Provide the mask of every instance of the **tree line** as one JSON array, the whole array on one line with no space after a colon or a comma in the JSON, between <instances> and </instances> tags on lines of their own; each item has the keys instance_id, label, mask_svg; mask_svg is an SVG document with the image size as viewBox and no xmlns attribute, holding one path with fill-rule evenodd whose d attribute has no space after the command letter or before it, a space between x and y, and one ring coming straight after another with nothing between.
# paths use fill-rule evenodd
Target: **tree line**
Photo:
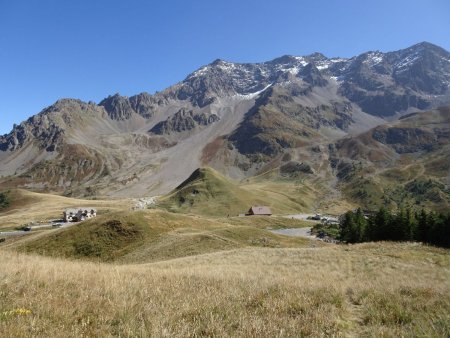
<instances>
[{"instance_id":1,"label":"tree line","mask_svg":"<svg viewBox=\"0 0 450 338\"><path fill-rule=\"evenodd\" d=\"M340 240L349 243L356 243L370 241L418 241L444 247L450 247L450 213L443 213L427 212L423 210L419 212L414 212L409 209L401 209L398 213L393 213L382 207L374 214L366 217L361 209L347 212L341 219L339 232Z\"/></svg>"}]
</instances>

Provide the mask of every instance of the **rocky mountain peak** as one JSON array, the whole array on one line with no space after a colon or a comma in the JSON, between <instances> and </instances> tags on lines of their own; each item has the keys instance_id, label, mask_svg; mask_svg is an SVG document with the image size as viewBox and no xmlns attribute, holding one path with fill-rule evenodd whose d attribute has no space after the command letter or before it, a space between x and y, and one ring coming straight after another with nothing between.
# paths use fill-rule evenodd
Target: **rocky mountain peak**
<instances>
[{"instance_id":1,"label":"rocky mountain peak","mask_svg":"<svg viewBox=\"0 0 450 338\"><path fill-rule=\"evenodd\" d=\"M304 59L301 57L300 57L289 55L284 55L280 57L279 57L267 62L267 64L278 65L293 65L297 63L300 59Z\"/></svg>"},{"instance_id":2,"label":"rocky mountain peak","mask_svg":"<svg viewBox=\"0 0 450 338\"><path fill-rule=\"evenodd\" d=\"M407 53L426 53L431 52L439 54L448 56L449 52L447 51L443 48L429 42L423 41L405 49L403 51Z\"/></svg>"},{"instance_id":3,"label":"rocky mountain peak","mask_svg":"<svg viewBox=\"0 0 450 338\"><path fill-rule=\"evenodd\" d=\"M301 80L313 86L326 86L331 79L337 80L342 95L359 105L372 115L387 116L412 107L422 109L432 106L434 101L429 95L446 95L450 81L450 59L447 51L432 44L424 42L399 51L388 53L377 51L370 51L349 59L345 58L329 58L318 52L305 56L285 55L266 62L258 63L237 63L218 59L188 75L185 80L170 89L166 94L178 100L188 100L195 106L204 107L214 102L219 98L238 95L247 96L256 93L269 85ZM387 91L393 95L386 95Z\"/></svg>"},{"instance_id":4,"label":"rocky mountain peak","mask_svg":"<svg viewBox=\"0 0 450 338\"><path fill-rule=\"evenodd\" d=\"M135 113L127 97L121 96L118 92L115 95L109 96L100 102L99 105L104 107L110 118L114 120L126 120L130 118L133 113Z\"/></svg>"},{"instance_id":5,"label":"rocky mountain peak","mask_svg":"<svg viewBox=\"0 0 450 338\"><path fill-rule=\"evenodd\" d=\"M94 109L98 108L97 107L96 103L92 102L85 102L81 100L77 99L68 98L64 98L58 100L53 104L42 110L40 114L48 114L57 112L61 112L80 111L78 110L85 111Z\"/></svg>"},{"instance_id":6,"label":"rocky mountain peak","mask_svg":"<svg viewBox=\"0 0 450 338\"><path fill-rule=\"evenodd\" d=\"M217 66L226 64L231 63L226 61L222 59L217 58L219 59L215 59L211 64L213 66Z\"/></svg>"},{"instance_id":7,"label":"rocky mountain peak","mask_svg":"<svg viewBox=\"0 0 450 338\"><path fill-rule=\"evenodd\" d=\"M315 52L305 57L308 59L314 61L325 61L329 59L323 54L319 52Z\"/></svg>"}]
</instances>

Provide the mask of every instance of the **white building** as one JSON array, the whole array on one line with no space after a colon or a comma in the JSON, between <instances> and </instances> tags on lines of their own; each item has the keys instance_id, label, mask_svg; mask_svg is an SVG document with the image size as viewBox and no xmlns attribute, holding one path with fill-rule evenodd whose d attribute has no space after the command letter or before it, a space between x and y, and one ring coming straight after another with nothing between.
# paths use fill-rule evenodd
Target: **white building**
<instances>
[{"instance_id":1,"label":"white building","mask_svg":"<svg viewBox=\"0 0 450 338\"><path fill-rule=\"evenodd\" d=\"M97 212L95 208L72 208L70 209L66 209L63 213L63 218L64 222L76 222L83 221L90 218L96 217Z\"/></svg>"}]
</instances>

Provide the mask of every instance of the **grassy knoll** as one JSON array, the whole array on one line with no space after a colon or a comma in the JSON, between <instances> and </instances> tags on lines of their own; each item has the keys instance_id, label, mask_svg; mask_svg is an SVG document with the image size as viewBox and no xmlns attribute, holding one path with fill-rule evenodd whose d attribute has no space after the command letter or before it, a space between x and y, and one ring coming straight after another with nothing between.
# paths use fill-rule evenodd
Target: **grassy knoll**
<instances>
[{"instance_id":1,"label":"grassy knoll","mask_svg":"<svg viewBox=\"0 0 450 338\"><path fill-rule=\"evenodd\" d=\"M299 187L291 181L280 181L239 183L223 176L212 168L199 168L189 178L169 194L159 200L158 206L172 212L190 213L215 217L234 216L245 212L253 205L269 205L274 213L279 214L297 212L308 209L312 202L313 189L306 187Z\"/></svg>"},{"instance_id":2,"label":"grassy knoll","mask_svg":"<svg viewBox=\"0 0 450 338\"><path fill-rule=\"evenodd\" d=\"M305 222L275 217L256 217L217 219L208 219L203 217L175 214L157 210L147 210L149 211L110 213L70 227L51 231L29 238L18 239L11 246L23 252L34 253L56 257L61 257L113 262L114 261L126 263L145 262L181 257L246 247L304 247L310 244L308 240L277 235L265 230L269 228L280 228L305 226Z\"/></svg>"},{"instance_id":3,"label":"grassy knoll","mask_svg":"<svg viewBox=\"0 0 450 338\"><path fill-rule=\"evenodd\" d=\"M198 337L202 336L289 337L307 336L320 337L330 336L345 337L445 337L450 335L450 251L415 244L371 243L351 246L332 246L312 249L246 248L138 265L120 265L55 259L0 250L0 336L7 337L33 336L37 337L122 336Z\"/></svg>"}]
</instances>

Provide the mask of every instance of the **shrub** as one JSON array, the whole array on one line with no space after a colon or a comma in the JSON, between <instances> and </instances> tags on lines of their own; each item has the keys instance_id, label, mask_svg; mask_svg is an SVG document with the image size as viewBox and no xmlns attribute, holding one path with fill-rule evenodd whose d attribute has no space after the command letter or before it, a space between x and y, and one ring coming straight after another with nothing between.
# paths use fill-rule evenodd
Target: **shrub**
<instances>
[{"instance_id":1,"label":"shrub","mask_svg":"<svg viewBox=\"0 0 450 338\"><path fill-rule=\"evenodd\" d=\"M9 197L8 192L1 192L0 195L0 210L5 209L9 206L11 202Z\"/></svg>"}]
</instances>

